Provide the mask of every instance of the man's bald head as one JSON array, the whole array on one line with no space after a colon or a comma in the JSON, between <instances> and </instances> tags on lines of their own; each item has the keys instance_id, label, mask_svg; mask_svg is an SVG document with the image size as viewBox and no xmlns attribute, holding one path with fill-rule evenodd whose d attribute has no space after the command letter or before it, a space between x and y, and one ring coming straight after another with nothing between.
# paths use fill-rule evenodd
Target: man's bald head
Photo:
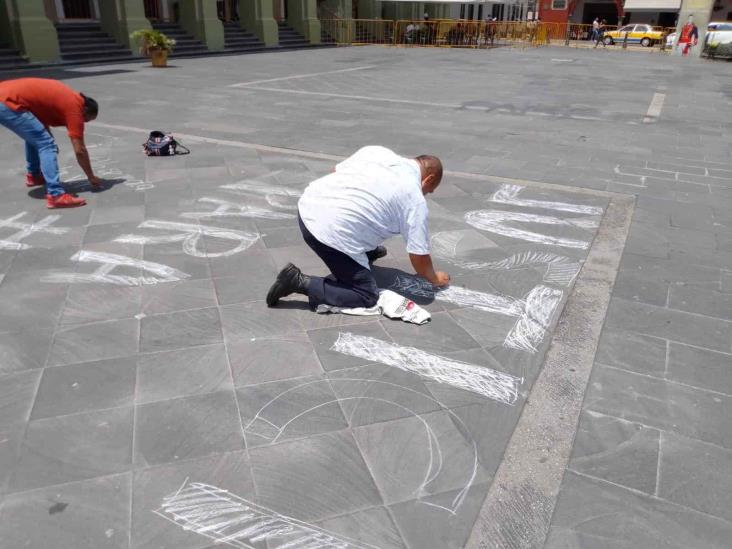
<instances>
[{"instance_id":1,"label":"man's bald head","mask_svg":"<svg viewBox=\"0 0 732 549\"><path fill-rule=\"evenodd\" d=\"M442 179L443 169L440 159L435 156L429 155L419 155L415 160L420 164L421 174L422 191L424 195L434 192Z\"/></svg>"}]
</instances>

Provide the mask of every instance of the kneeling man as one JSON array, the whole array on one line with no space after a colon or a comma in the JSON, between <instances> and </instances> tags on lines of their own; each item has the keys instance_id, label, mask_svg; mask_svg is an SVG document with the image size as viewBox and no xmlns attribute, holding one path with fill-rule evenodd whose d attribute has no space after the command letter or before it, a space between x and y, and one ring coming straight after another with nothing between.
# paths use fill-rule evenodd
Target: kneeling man
<instances>
[{"instance_id":1,"label":"kneeling man","mask_svg":"<svg viewBox=\"0 0 732 549\"><path fill-rule=\"evenodd\" d=\"M274 306L280 298L295 293L308 295L311 308L324 304L345 308L372 307L378 302L378 287L370 268L370 263L386 254L386 250L381 244L390 237L402 234L410 260L416 272L436 286L447 286L450 279L447 273L434 270L430 254L427 204L424 196L436 190L442 178L442 164L437 157L425 155L412 159L401 157L384 147L367 146L337 165L333 173L312 182L305 190L298 204L300 230L306 243L327 265L332 275L325 278L305 275L291 262L279 273L266 298L268 306Z\"/></svg>"}]
</instances>

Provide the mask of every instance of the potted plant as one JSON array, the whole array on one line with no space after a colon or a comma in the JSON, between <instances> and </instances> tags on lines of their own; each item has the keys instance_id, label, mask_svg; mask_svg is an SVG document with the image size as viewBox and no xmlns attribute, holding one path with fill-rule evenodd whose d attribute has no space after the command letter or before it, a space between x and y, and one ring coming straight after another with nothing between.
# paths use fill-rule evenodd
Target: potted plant
<instances>
[{"instance_id":1,"label":"potted plant","mask_svg":"<svg viewBox=\"0 0 732 549\"><path fill-rule=\"evenodd\" d=\"M136 31L131 34L131 38L140 46L140 55L151 57L152 67L166 67L168 54L172 51L176 43L174 39L169 38L161 32L153 29L142 29Z\"/></svg>"}]
</instances>

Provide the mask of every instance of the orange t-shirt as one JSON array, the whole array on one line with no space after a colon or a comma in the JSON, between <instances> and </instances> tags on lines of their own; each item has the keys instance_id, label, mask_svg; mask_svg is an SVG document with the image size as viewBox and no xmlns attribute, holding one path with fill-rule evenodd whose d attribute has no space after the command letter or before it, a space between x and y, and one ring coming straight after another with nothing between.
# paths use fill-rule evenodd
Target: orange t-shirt
<instances>
[{"instance_id":1,"label":"orange t-shirt","mask_svg":"<svg viewBox=\"0 0 732 549\"><path fill-rule=\"evenodd\" d=\"M67 127L69 138L83 138L84 128L84 100L80 94L57 80L37 78L22 78L0 82L0 101L12 110L19 111L30 111L47 127L63 126Z\"/></svg>"}]
</instances>

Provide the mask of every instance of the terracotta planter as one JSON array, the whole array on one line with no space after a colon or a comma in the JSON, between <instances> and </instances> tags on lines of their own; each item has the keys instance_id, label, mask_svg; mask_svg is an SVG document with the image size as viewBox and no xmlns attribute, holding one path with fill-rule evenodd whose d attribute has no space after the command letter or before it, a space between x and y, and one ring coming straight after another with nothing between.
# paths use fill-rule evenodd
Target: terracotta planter
<instances>
[{"instance_id":1,"label":"terracotta planter","mask_svg":"<svg viewBox=\"0 0 732 549\"><path fill-rule=\"evenodd\" d=\"M157 67L161 68L163 67L167 67L168 50L157 49L155 50L150 50L150 55L153 67Z\"/></svg>"}]
</instances>

